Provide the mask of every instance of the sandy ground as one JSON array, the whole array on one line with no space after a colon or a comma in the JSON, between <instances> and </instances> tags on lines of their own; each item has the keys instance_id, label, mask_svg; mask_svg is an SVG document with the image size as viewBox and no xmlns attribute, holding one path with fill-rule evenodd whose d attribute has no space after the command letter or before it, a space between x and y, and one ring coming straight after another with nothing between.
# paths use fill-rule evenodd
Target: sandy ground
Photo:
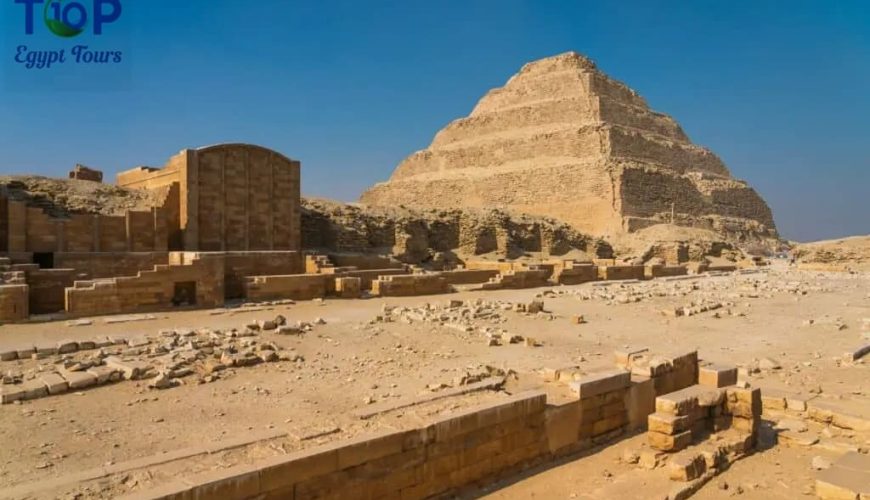
<instances>
[{"instance_id":1,"label":"sandy ground","mask_svg":"<svg viewBox=\"0 0 870 500\"><path fill-rule=\"evenodd\" d=\"M518 372L523 385L544 383L533 373L542 368L578 364L587 372L612 366L612 351L627 345L648 347L657 353L698 348L701 359L752 367L759 359L772 358L782 369L761 371L750 378L753 384L803 390L810 388L861 412L870 412L867 365L843 365L842 354L868 342L861 327L870 315L870 274L818 273L777 268L759 273L670 282L660 280L631 284L593 285L490 292L469 291L443 296L298 303L254 312L214 315L207 311L160 313L156 320L109 325L96 317L92 326L71 327L62 322L0 326L0 347L45 340L86 339L109 334L142 335L173 327L237 328L253 319L270 319L280 313L292 321L322 318L327 322L301 338L264 334L264 338L304 355L302 363L277 362L236 369L218 381L199 385L192 380L182 386L160 391L147 388L147 382L127 382L0 407L0 489L30 484L88 469L194 446L268 432L289 432L288 436L264 441L261 445L205 458L193 457L178 465L74 491L84 497L108 496L136 490L179 472L224 467L334 439L341 439L377 429L403 427L439 413L501 397L504 393L485 392L449 399L362 422L349 412L376 403L431 393L430 384L448 384L474 366L489 365ZM634 436L612 445L472 495L500 498L644 498L643 481L661 482L661 471L643 471L619 461L624 446L636 446L643 436ZM370 323L386 305L414 307L476 298L526 303L546 290L557 290L558 296L544 296L545 307L554 317L503 311L498 323L479 322L541 341L540 348L517 344L488 347L485 336L421 322ZM804 451L779 446L742 460L699 492L696 498L725 498L738 492L745 498L796 498L811 483L810 456ZM666 317L661 309L688 305L693 301L719 301L725 308L689 317ZM50 360L0 362L2 372L33 373ZM330 433L322 438L300 441L297 437L319 431ZM588 322L575 326L568 319L581 313Z\"/></svg>"}]
</instances>

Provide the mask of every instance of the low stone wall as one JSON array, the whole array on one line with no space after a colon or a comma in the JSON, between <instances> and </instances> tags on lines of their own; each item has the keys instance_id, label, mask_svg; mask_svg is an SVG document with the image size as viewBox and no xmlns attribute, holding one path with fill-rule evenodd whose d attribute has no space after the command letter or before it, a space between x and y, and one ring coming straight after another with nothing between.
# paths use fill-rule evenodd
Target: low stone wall
<instances>
[{"instance_id":1,"label":"low stone wall","mask_svg":"<svg viewBox=\"0 0 870 500\"><path fill-rule=\"evenodd\" d=\"M195 305L199 307L216 307L224 304L224 260L221 254L201 254L176 252L170 255L170 264L155 266L153 270L139 272L136 276L87 281L76 281L73 287L66 289L66 312L72 316L117 314L147 310L167 309L173 307L173 302L179 298L176 293L177 286L195 285L195 297L185 297L189 301L195 300Z\"/></svg>"},{"instance_id":2,"label":"low stone wall","mask_svg":"<svg viewBox=\"0 0 870 500\"><path fill-rule=\"evenodd\" d=\"M437 272L432 274L409 274L388 276L384 276L373 281L371 290L373 295L382 296L406 296L425 295L446 293L451 290L450 286L445 279Z\"/></svg>"},{"instance_id":3,"label":"low stone wall","mask_svg":"<svg viewBox=\"0 0 870 500\"><path fill-rule=\"evenodd\" d=\"M641 280L645 279L645 270L644 266L632 266L610 265L599 265L597 269L598 271L598 278L604 280L628 280L632 279Z\"/></svg>"},{"instance_id":4,"label":"low stone wall","mask_svg":"<svg viewBox=\"0 0 870 500\"><path fill-rule=\"evenodd\" d=\"M759 388L749 389L734 387L721 388L699 385L694 385L687 388L657 397L656 402L656 413L649 415L649 430L647 435L650 446L661 451L675 452L685 448L708 432L717 432L732 428L747 435L747 442L749 449L755 445L762 412L761 392Z\"/></svg>"},{"instance_id":5,"label":"low stone wall","mask_svg":"<svg viewBox=\"0 0 870 500\"><path fill-rule=\"evenodd\" d=\"M357 277L342 277L334 279L334 287L335 295L341 298L352 299L360 297L362 289L361 286L361 279Z\"/></svg>"},{"instance_id":6,"label":"low stone wall","mask_svg":"<svg viewBox=\"0 0 870 500\"><path fill-rule=\"evenodd\" d=\"M471 284L484 283L495 277L500 273L496 270L478 269L458 269L460 270L445 271L441 272L441 276L444 277L448 284L454 285L457 284Z\"/></svg>"},{"instance_id":7,"label":"low stone wall","mask_svg":"<svg viewBox=\"0 0 870 500\"><path fill-rule=\"evenodd\" d=\"M362 290L370 290L372 287L372 282L382 276L401 275L408 274L407 270L403 268L399 269L388 268L388 269L353 270L350 271L346 271L335 274L336 277L350 277L359 278L361 281L360 285Z\"/></svg>"},{"instance_id":8,"label":"low stone wall","mask_svg":"<svg viewBox=\"0 0 870 500\"><path fill-rule=\"evenodd\" d=\"M513 270L503 272L483 285L483 290L508 289L518 289L547 286L549 282L550 271L546 269L526 269L524 270Z\"/></svg>"},{"instance_id":9,"label":"low stone wall","mask_svg":"<svg viewBox=\"0 0 870 500\"><path fill-rule=\"evenodd\" d=\"M72 286L76 279L77 271L73 269L35 269L25 273L30 290L29 313L34 314L48 314L64 311L65 305L65 289Z\"/></svg>"},{"instance_id":10,"label":"low stone wall","mask_svg":"<svg viewBox=\"0 0 870 500\"><path fill-rule=\"evenodd\" d=\"M279 498L422 498L449 493L476 482L516 473L525 465L546 456L549 450L545 393L536 391L516 395L488 405L441 417L422 427L404 431L388 432L321 446L288 455L282 455L261 462L179 479L153 490L135 494L127 498L159 499L204 498L238 499L258 497Z\"/></svg>"},{"instance_id":11,"label":"low stone wall","mask_svg":"<svg viewBox=\"0 0 870 500\"><path fill-rule=\"evenodd\" d=\"M29 315L29 289L28 285L18 284L12 285L0 285L0 323L21 321L27 319Z\"/></svg>"},{"instance_id":12,"label":"low stone wall","mask_svg":"<svg viewBox=\"0 0 870 500\"><path fill-rule=\"evenodd\" d=\"M86 279L97 279L124 276L134 276L140 271L151 270L154 266L168 263L168 252L107 252L87 253L66 252L54 254L54 268L74 269L77 274L86 275Z\"/></svg>"},{"instance_id":13,"label":"low stone wall","mask_svg":"<svg viewBox=\"0 0 870 500\"><path fill-rule=\"evenodd\" d=\"M661 277L680 276L688 274L688 269L684 266L674 266L652 265L647 265L644 269L644 274L646 279L651 279Z\"/></svg>"},{"instance_id":14,"label":"low stone wall","mask_svg":"<svg viewBox=\"0 0 870 500\"><path fill-rule=\"evenodd\" d=\"M523 267L524 266L520 263L505 261L475 260L467 260L464 264L466 269L471 270L494 270L502 273Z\"/></svg>"},{"instance_id":15,"label":"low stone wall","mask_svg":"<svg viewBox=\"0 0 870 500\"><path fill-rule=\"evenodd\" d=\"M355 267L360 270L391 269L404 269L405 266L401 263L394 260L387 256L360 254L350 254L330 253L328 256L331 262L338 267Z\"/></svg>"},{"instance_id":16,"label":"low stone wall","mask_svg":"<svg viewBox=\"0 0 870 500\"><path fill-rule=\"evenodd\" d=\"M263 498L422 498L457 494L465 487L493 482L516 474L525 468L612 441L631 429L645 426L648 418L657 409L652 380L619 368L584 376L568 384L577 398L551 403L543 391L526 392L474 408L438 417L418 428L386 432L328 444L259 462L174 480L155 489L134 494L126 499L151 499L220 498L224 499ZM755 415L760 405L756 391L737 391L706 387L702 391L721 391L723 397L716 403L723 416ZM675 419L687 412L689 407L675 406ZM690 396L690 408L699 408L698 396ZM715 411L709 410L698 417L713 418ZM693 356L686 354L676 358L688 359Z\"/></svg>"},{"instance_id":17,"label":"low stone wall","mask_svg":"<svg viewBox=\"0 0 870 500\"><path fill-rule=\"evenodd\" d=\"M224 253L225 265L225 289L227 298L241 298L245 296L244 291L246 278L250 276L281 275L291 275L305 272L305 266L302 253L294 251L259 251L257 252L228 252Z\"/></svg>"},{"instance_id":18,"label":"low stone wall","mask_svg":"<svg viewBox=\"0 0 870 500\"><path fill-rule=\"evenodd\" d=\"M598 280L597 267L590 263L582 263L571 261L563 261L555 264L553 275L553 281L559 284L568 285L573 285Z\"/></svg>"},{"instance_id":19,"label":"low stone wall","mask_svg":"<svg viewBox=\"0 0 870 500\"><path fill-rule=\"evenodd\" d=\"M254 276L247 276L244 285L244 297L248 300L254 301L283 299L306 300L325 297L329 287L334 287L335 276L324 274L296 274L292 275Z\"/></svg>"}]
</instances>

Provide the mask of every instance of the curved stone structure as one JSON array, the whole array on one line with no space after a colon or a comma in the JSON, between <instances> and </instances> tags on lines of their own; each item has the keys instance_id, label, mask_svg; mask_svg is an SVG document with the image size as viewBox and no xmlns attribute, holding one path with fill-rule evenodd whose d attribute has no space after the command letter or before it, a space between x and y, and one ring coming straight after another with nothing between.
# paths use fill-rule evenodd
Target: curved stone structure
<instances>
[{"instance_id":1,"label":"curved stone structure","mask_svg":"<svg viewBox=\"0 0 870 500\"><path fill-rule=\"evenodd\" d=\"M399 165L388 182L377 184L363 194L360 201L369 204L435 208L458 207L492 207L554 217L592 234L605 235L632 231L662 222L709 228L738 240L749 235L776 236L771 210L747 183L734 179L722 161L708 149L693 144L673 118L649 109L644 99L631 89L601 73L589 59L572 52L529 63L503 87L488 91L469 116L454 121L438 132L429 148L412 154Z\"/></svg>"}]
</instances>

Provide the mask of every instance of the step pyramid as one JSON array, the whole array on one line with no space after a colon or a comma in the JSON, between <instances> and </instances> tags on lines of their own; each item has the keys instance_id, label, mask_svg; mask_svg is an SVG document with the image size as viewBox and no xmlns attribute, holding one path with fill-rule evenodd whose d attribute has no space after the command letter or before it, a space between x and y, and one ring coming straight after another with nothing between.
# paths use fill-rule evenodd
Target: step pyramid
<instances>
[{"instance_id":1,"label":"step pyramid","mask_svg":"<svg viewBox=\"0 0 870 500\"><path fill-rule=\"evenodd\" d=\"M528 63L502 87L487 92L468 117L457 119L438 132L428 148L413 154L400 164L387 182L376 184L363 194L360 201L370 205L402 205L421 208L485 207L555 217L591 234L605 235L631 232L660 223L707 228L741 240L748 235L770 237L777 235L770 208L746 182L733 178L724 163L710 150L692 143L677 122L670 116L653 111L635 91L599 71L590 59L572 52Z\"/></svg>"}]
</instances>

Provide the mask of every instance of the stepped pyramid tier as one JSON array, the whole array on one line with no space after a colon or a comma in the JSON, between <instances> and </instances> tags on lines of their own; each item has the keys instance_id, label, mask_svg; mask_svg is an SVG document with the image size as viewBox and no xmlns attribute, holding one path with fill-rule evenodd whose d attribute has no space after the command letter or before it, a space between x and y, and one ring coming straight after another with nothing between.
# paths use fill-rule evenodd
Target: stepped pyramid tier
<instances>
[{"instance_id":1,"label":"stepped pyramid tier","mask_svg":"<svg viewBox=\"0 0 870 500\"><path fill-rule=\"evenodd\" d=\"M673 117L653 111L634 90L600 72L589 58L572 52L528 63L502 87L487 92L468 117L455 120L437 133L429 148L412 154L398 166L389 181L375 185L362 195L361 202L371 205L401 205L424 208L471 207L497 208L557 218L585 232L600 235L620 234L663 223L712 229L729 239L776 237L771 210L756 192L744 182L733 178L724 163L710 150L692 143Z\"/></svg>"}]
</instances>

